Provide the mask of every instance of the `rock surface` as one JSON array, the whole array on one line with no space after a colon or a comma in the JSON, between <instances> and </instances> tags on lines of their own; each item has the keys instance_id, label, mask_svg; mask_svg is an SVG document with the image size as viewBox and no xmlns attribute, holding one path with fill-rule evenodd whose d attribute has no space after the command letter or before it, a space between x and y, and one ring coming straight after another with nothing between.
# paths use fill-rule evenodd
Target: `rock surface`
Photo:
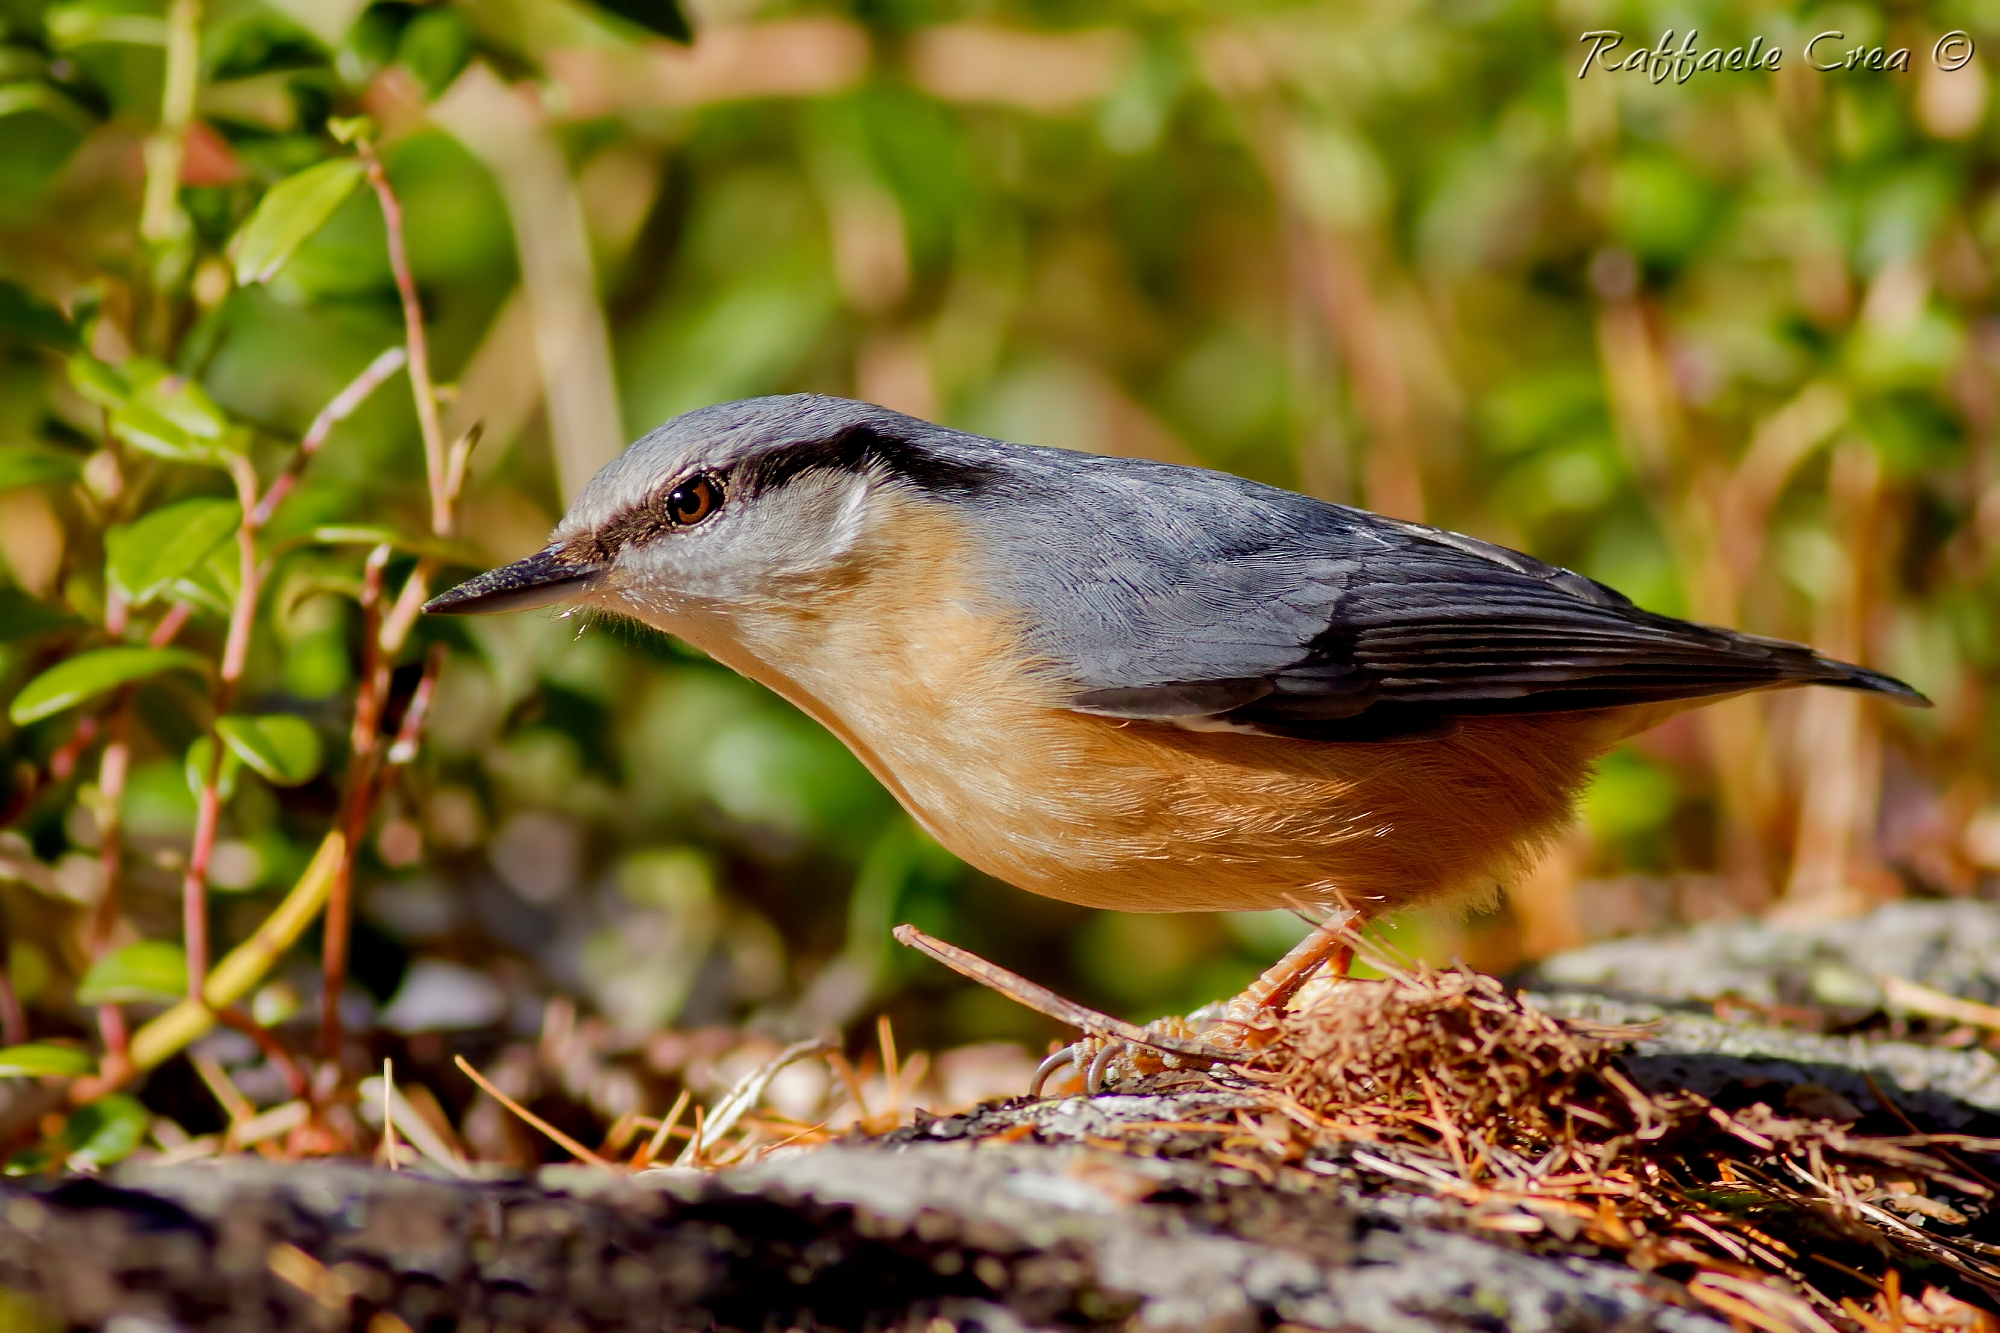
<instances>
[{"instance_id":1,"label":"rock surface","mask_svg":"<svg viewBox=\"0 0 2000 1333\"><path fill-rule=\"evenodd\" d=\"M665 1170L632 1181L565 1169L533 1182L456 1182L328 1164L282 1166L258 1161L119 1171L112 1180L10 1192L0 1210L0 1281L28 1320L122 1330L321 1328L393 1329L383 1311L411 1329L908 1328L1054 1329L1252 1330L1280 1322L1324 1328L1404 1331L1500 1327L1538 1333L1655 1329L1690 1333L1727 1327L1677 1302L1674 1289L1610 1260L1535 1251L1483 1237L1464 1219L1369 1203L1364 1191L1308 1176L1278 1183L1186 1162L1118 1156L1084 1145L934 1143L832 1147L714 1177ZM1128 1097L1066 1119L1103 1126L1173 1110L1166 1098Z\"/></svg>"},{"instance_id":2,"label":"rock surface","mask_svg":"<svg viewBox=\"0 0 2000 1333\"><path fill-rule=\"evenodd\" d=\"M104 1328L129 1333L187 1329L522 1330L892 1328L1247 1330L1282 1325L1388 1333L1501 1328L1533 1333L1724 1330L1727 1326L1684 1288L1521 1219L1400 1187L1411 1175L1388 1157L1354 1145L1296 1166L1274 1166L1251 1151L1220 1164L1208 1157L1216 1139L1176 1127L1235 1105L1226 1090L1005 1102L814 1151L790 1150L717 1176L667 1170L630 1178L582 1168L549 1168L533 1179L446 1180L325 1163L282 1165L249 1158L168 1168L132 1163L103 1178L0 1186L0 1329ZM1651 1026L1625 1062L1635 1081L1651 1087L1838 1097L1867 1110L1886 1098L1924 1128L1990 1134L2000 1125L2000 1067L1986 1052L1724 1022L1687 1001L1733 994L1782 1002L1824 965L1889 970L1966 997L1986 999L2000 955L2000 912L1978 904L1900 904L1866 923L1781 938L1759 925L1712 928L1652 944L1618 941L1549 962L1533 1003L1574 1017Z\"/></svg>"},{"instance_id":3,"label":"rock surface","mask_svg":"<svg viewBox=\"0 0 2000 1333\"><path fill-rule=\"evenodd\" d=\"M1713 1001L1733 996L1756 1005L1812 1007L1869 1011L1882 1004L1881 977L1894 976L1978 1003L2000 1003L2000 912L1992 902L1961 900L1892 902L1861 918L1786 928L1751 919L1705 923L1682 932L1608 940L1546 959L1535 969L1536 980L1548 985L1671 1000Z\"/></svg>"}]
</instances>

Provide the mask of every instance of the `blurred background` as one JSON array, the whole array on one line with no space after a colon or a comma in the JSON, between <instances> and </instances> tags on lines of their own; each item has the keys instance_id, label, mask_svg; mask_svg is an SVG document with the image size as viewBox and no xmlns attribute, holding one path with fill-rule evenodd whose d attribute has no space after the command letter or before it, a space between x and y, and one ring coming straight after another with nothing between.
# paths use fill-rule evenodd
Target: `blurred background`
<instances>
[{"instance_id":1,"label":"blurred background","mask_svg":"<svg viewBox=\"0 0 2000 1333\"><path fill-rule=\"evenodd\" d=\"M0 458L68 456L56 470L0 463L0 692L9 696L102 621L108 500L89 469L104 426L63 368L70 325L104 363L152 355L265 441L289 441L403 330L376 199L357 189L266 284L237 286L224 246L271 183L339 153L328 116L368 115L403 210L449 436L482 423L449 578L538 549L571 493L625 442L687 408L796 389L848 395L1009 440L1205 465L1514 546L1610 583L1651 609L1800 640L1907 678L1938 704L1923 714L1828 690L1734 701L1681 717L1606 759L1574 832L1488 913L1384 926L1401 947L1498 971L1603 936L1750 913L1825 920L1895 896L2000 892L2000 724L1986 703L2000 665L2000 144L1983 63L2000 34L1994 3L1802 6L1369 0L1211 4L1190 0L692 0L388 2L361 0L0 0ZM958 1049L968 1089L999 1040L1042 1050L1053 1025L892 945L889 927L908 920L1093 1005L1140 1020L1237 989L1304 928L1287 918L1090 913L981 878L924 838L838 743L769 694L647 630L536 613L418 625L406 661L447 645L428 746L390 790L357 863L350 1025L421 1069L460 1049L513 1070L518 1091L616 1114L752 1032L774 1041L891 1015L905 1044ZM13 782L0 849L9 977L38 1034L92 1030L76 996L105 810L88 740L68 714L0 731ZM276 564L251 645L244 695L308 719L335 747L354 705L362 547L304 548ZM138 687L122 827L124 938L175 938L182 849L197 815L184 756L200 731L167 679ZM401 379L333 429L272 535L338 522L425 528L424 453ZM278 787L246 771L226 805L210 883L223 945L263 920L333 819L336 775ZM1584 31L1611 27L1630 49L1697 28L1700 50L1762 40L1785 52L1777 73L1578 73ZM142 207L174 33L198 32L198 82L163 223ZM260 1021L308 1023L320 982L311 936L258 997ZM1812 72L1798 48L1831 29L1839 48L1909 48L1908 72ZM1930 52L1954 28L1981 53L1947 74ZM160 497L229 492L167 469L149 482ZM188 641L219 643L222 620L196 606ZM250 1039L225 1033L215 1059L247 1065Z\"/></svg>"}]
</instances>

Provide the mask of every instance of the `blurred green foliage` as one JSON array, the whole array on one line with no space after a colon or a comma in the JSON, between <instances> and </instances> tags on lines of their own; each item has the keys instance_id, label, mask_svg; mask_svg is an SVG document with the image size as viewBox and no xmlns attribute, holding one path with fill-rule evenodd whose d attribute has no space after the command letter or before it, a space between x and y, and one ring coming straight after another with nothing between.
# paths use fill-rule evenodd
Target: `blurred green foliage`
<instances>
[{"instance_id":1,"label":"blurred green foliage","mask_svg":"<svg viewBox=\"0 0 2000 1333\"><path fill-rule=\"evenodd\" d=\"M2000 42L1994 5L1477 4L810 3L352 0L5 0L0 5L0 661L10 784L0 854L11 979L38 1036L88 1033L87 1002L157 990L177 959L128 949L180 939L180 886L205 774L225 798L207 877L218 955L264 921L336 819L367 662L362 597L371 548L392 595L421 557L460 573L536 549L615 419L624 438L714 400L799 388L852 395L1015 440L1200 463L1475 533L1578 568L1659 609L1813 642L1908 677L1941 707L1891 718L1793 697L1683 718L1607 763L1555 878L1473 923L1397 926L1401 943L1499 965L1588 932L1591 884L1624 873L1713 876L1734 906L1992 886L1999 723L1985 703L2000 665L2000 323L2000 142L1981 60L1946 74L1929 57L1947 28ZM765 692L649 632L532 614L416 626L391 671L385 727L402 717L433 644L445 651L425 748L391 783L357 853L353 1020L364 1037L380 1005L399 1033L532 1034L548 996L566 992L623 1030L747 1021L776 1032L849 1022L885 1003L915 1042L1049 1035L1040 1021L889 946L888 927L907 919L1087 1000L1145 1018L1234 988L1298 932L1289 919L1095 916L978 879L928 843L839 744ZM335 424L255 542L267 569L227 714L212 690L239 581L237 468L279 477L317 414L404 334L383 212L356 155L355 136L377 145L402 217L448 436L483 424L453 543L434 543L414 395L396 373ZM1620 28L1628 50L1693 25L1705 49L1761 37L1787 52L1778 74L1578 72L1585 29ZM1805 36L1833 27L1914 54L1911 73L1813 73L1797 54ZM319 986L310 937L277 968L253 1008L308 1034ZM184 128L167 71L176 23L199 37ZM584 365L549 339L601 320L609 353ZM93 921L114 828L117 919ZM130 739L122 778L101 764L114 717ZM186 614L172 647L144 647L165 616Z\"/></svg>"}]
</instances>

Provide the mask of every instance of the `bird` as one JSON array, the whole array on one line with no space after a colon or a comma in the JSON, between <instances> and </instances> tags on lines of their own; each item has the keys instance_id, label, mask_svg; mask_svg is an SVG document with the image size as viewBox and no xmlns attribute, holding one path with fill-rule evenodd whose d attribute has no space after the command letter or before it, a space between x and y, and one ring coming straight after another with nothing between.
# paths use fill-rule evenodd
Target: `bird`
<instances>
[{"instance_id":1,"label":"bird","mask_svg":"<svg viewBox=\"0 0 2000 1333\"><path fill-rule=\"evenodd\" d=\"M672 635L793 703L840 739L932 837L973 867L1024 890L1096 908L1157 912L1322 908L1346 921L1479 896L1522 875L1569 822L1596 758L1679 711L1746 692L1821 684L1927 704L1908 684L1800 645L1650 613L1602 583L1496 544L1196 467L996 441L846 398L798 393L725 403L684 413L639 439L591 478L538 553L478 575L427 602L431 614L487 613L561 604L630 618ZM1288 993L1339 946L1326 927L1265 978L1262 1003Z\"/></svg>"}]
</instances>

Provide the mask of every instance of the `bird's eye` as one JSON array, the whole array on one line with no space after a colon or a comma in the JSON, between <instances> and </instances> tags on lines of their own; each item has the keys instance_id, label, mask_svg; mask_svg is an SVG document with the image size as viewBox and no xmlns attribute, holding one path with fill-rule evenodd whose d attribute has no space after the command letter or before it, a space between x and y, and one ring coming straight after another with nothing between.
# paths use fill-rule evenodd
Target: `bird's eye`
<instances>
[{"instance_id":1,"label":"bird's eye","mask_svg":"<svg viewBox=\"0 0 2000 1333\"><path fill-rule=\"evenodd\" d=\"M704 473L691 477L677 485L666 497L666 508L675 525L690 526L700 523L711 515L721 506L724 497L721 484L717 478Z\"/></svg>"}]
</instances>

